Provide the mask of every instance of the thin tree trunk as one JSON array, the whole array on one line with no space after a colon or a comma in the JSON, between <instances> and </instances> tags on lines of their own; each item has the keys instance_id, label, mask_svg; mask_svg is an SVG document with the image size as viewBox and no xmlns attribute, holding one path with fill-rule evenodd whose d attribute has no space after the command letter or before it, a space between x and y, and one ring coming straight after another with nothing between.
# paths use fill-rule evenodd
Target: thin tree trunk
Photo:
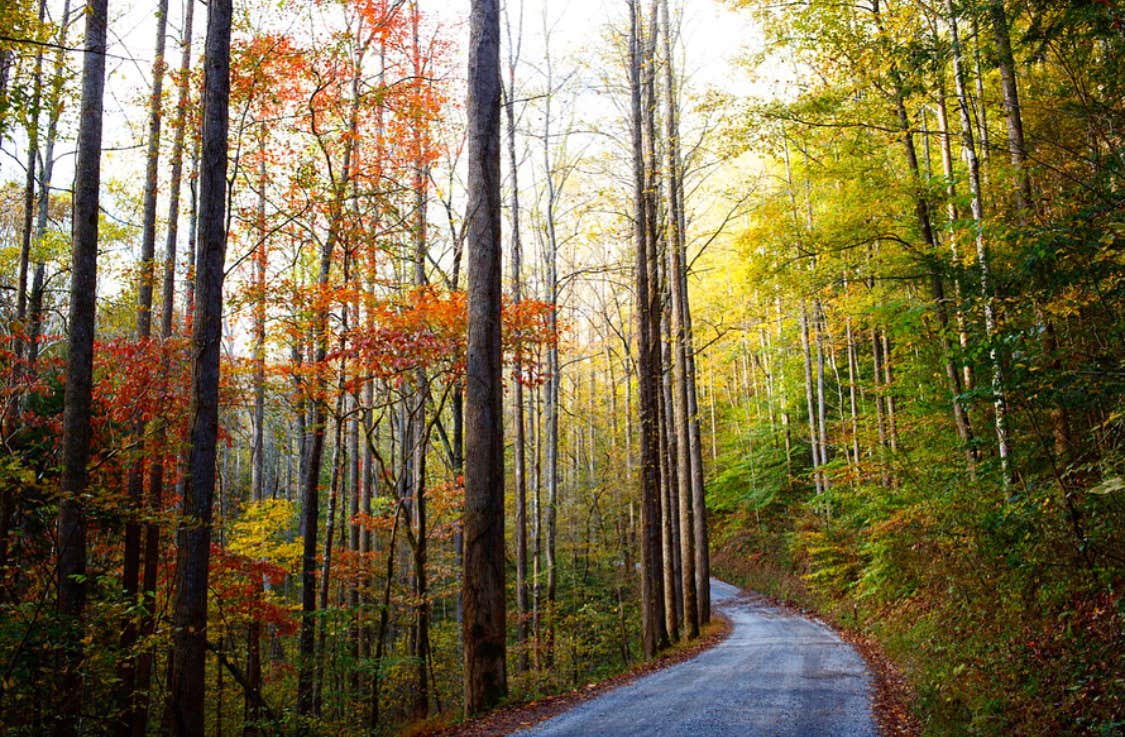
<instances>
[{"instance_id":1,"label":"thin tree trunk","mask_svg":"<svg viewBox=\"0 0 1125 737\"><path fill-rule=\"evenodd\" d=\"M849 399L851 444L856 477L858 479L860 472L860 455L858 409L857 386L859 379L859 367L856 346L850 316L845 321L846 346L848 365L848 377Z\"/></svg>"},{"instance_id":2,"label":"thin tree trunk","mask_svg":"<svg viewBox=\"0 0 1125 737\"><path fill-rule=\"evenodd\" d=\"M957 223L959 215L956 199L956 189L945 91L943 85L938 91L938 114L940 130L941 154L943 176L946 182L947 214L951 260L954 271L954 289L955 313L959 344L963 355L968 352L968 333L963 306L963 287L959 274L962 264L960 249L958 243ZM971 362L964 360L961 369L964 392L974 389L974 380Z\"/></svg>"},{"instance_id":3,"label":"thin tree trunk","mask_svg":"<svg viewBox=\"0 0 1125 737\"><path fill-rule=\"evenodd\" d=\"M966 89L961 46L958 33L956 12L952 0L946 0L945 4L950 30L955 83L960 113L964 153L968 163L972 213L986 333L990 344L989 353L992 372L991 388L993 396L995 428L1003 483L1007 487L1011 482L1013 472L1010 459L1011 452L1008 435L1005 383L1001 359L996 344L997 322L995 310L995 295L992 281L989 255L984 233L980 168L976 153Z\"/></svg>"},{"instance_id":4,"label":"thin tree trunk","mask_svg":"<svg viewBox=\"0 0 1125 737\"><path fill-rule=\"evenodd\" d=\"M358 101L356 82L353 77L351 108L349 123L350 134L344 144L339 179L331 183L333 190L332 210L327 234L321 249L317 286L322 301L314 313L311 329L314 348L313 363L316 369L310 394L311 414L305 466L303 473L303 493L302 614L299 645L297 711L299 716L306 716L314 711L316 690L316 624L313 616L317 608L316 589L316 560L319 507L319 479L322 465L327 419L326 379L324 369L327 358L329 334L328 321L328 305L324 298L328 288L333 255L338 242L346 213L344 200L349 188L358 122ZM326 546L331 546L331 540L326 540Z\"/></svg>"},{"instance_id":5,"label":"thin tree trunk","mask_svg":"<svg viewBox=\"0 0 1125 737\"><path fill-rule=\"evenodd\" d=\"M891 342L886 330L884 329L881 336L883 351L883 361L885 400L887 419L887 430L890 449L894 454L898 449L898 433L896 416L892 357Z\"/></svg>"},{"instance_id":6,"label":"thin tree trunk","mask_svg":"<svg viewBox=\"0 0 1125 737\"><path fill-rule=\"evenodd\" d=\"M882 351L879 327L872 327L871 332L873 376L872 381L874 402L875 402L878 439L878 457L880 469L881 482L884 487L889 487L891 481L888 469L885 451L887 446L887 438L886 421L884 407L884 392L882 386L883 377L882 358Z\"/></svg>"},{"instance_id":7,"label":"thin tree trunk","mask_svg":"<svg viewBox=\"0 0 1125 737\"><path fill-rule=\"evenodd\" d=\"M24 357L26 338L26 325L28 293L27 289L32 239L32 228L35 209L36 167L39 150L39 127L38 112L41 104L42 86L43 46L36 46L30 107L36 117L27 127L28 142L26 163L22 225L20 231L20 248L17 270L16 319L13 332L17 363L16 370L17 377L22 371L19 361ZM38 0L38 22L44 23L47 0Z\"/></svg>"},{"instance_id":8,"label":"thin tree trunk","mask_svg":"<svg viewBox=\"0 0 1125 737\"><path fill-rule=\"evenodd\" d=\"M824 316L820 298L814 300L813 307L813 325L816 347L816 389L818 434L817 439L821 466L826 465L828 461L827 414L825 383ZM821 489L826 492L829 488L828 473L821 471Z\"/></svg>"},{"instance_id":9,"label":"thin tree trunk","mask_svg":"<svg viewBox=\"0 0 1125 737\"><path fill-rule=\"evenodd\" d=\"M428 433L425 416L426 398L429 393L429 382L424 369L416 371L415 404L408 419L413 425L414 447L409 450L413 454L414 484L412 491L415 528L413 546L415 613L411 637L413 655L415 659L415 682L411 707L412 717L416 720L424 719L429 713L429 695L427 664L430 656L429 623L429 609L426 566L427 560L426 471L425 467ZM428 283L425 267L428 244L426 222L428 198L427 184L429 177L428 165L422 160L414 162L415 221L414 226L414 265L413 284L420 289ZM426 71L422 60L419 36L417 4L415 0L412 25L414 73L418 80L423 80ZM415 132L419 155L425 152L425 131L419 127Z\"/></svg>"},{"instance_id":10,"label":"thin tree trunk","mask_svg":"<svg viewBox=\"0 0 1125 737\"><path fill-rule=\"evenodd\" d=\"M394 576L394 553L402 510L401 503L395 502L394 517L388 542L383 596L379 610L379 622L376 634L375 664L370 698L371 708L368 726L370 733L376 733L379 725L380 717L380 696L382 676L381 672L385 650L391 605L391 593Z\"/></svg>"},{"instance_id":11,"label":"thin tree trunk","mask_svg":"<svg viewBox=\"0 0 1125 737\"><path fill-rule=\"evenodd\" d=\"M559 479L559 400L561 379L557 341L553 340L547 347L547 377L545 402L544 406L547 498L545 522L546 526L545 555L546 581L546 638L545 663L547 668L551 667L554 659L556 619L555 604L557 596L557 562L556 549ZM549 45L545 52L547 94L544 99L543 163L545 172L546 200L545 222L547 238L545 258L546 301L553 307L548 316L548 331L553 336L557 335L558 278L557 273L558 245L555 217L557 194L551 155L552 131L553 68Z\"/></svg>"},{"instance_id":12,"label":"thin tree trunk","mask_svg":"<svg viewBox=\"0 0 1125 737\"><path fill-rule=\"evenodd\" d=\"M138 343L147 342L151 335L156 227L157 184L162 116L162 92L164 68L165 36L168 0L159 0L156 10L157 19L156 40L153 65L153 85L149 102L149 113L145 176L142 200L142 231L139 280L137 290L136 339ZM145 423L139 419L132 429L142 453L133 463L127 474L127 501L129 512L125 527L122 585L126 600L135 601L139 591L141 570L141 524L138 517L143 506L145 461ZM122 716L114 728L118 737L128 737L134 732L135 657L132 651L136 644L139 631L137 616L129 615L122 624L120 644L124 657L120 660L117 673L120 683L118 698ZM150 463L160 462L154 457Z\"/></svg>"},{"instance_id":13,"label":"thin tree trunk","mask_svg":"<svg viewBox=\"0 0 1125 737\"><path fill-rule=\"evenodd\" d=\"M664 595L665 620L670 640L675 641L679 639L680 622L678 609L682 594L678 592L679 573L675 563L679 548L676 528L679 516L675 500L678 496L678 471L676 460L674 417L672 409L671 354L671 340L668 321L662 320L663 335L660 342L661 364L660 404L661 408L661 451L663 475L661 486L662 550L663 563L662 568ZM662 290L667 295L667 278ZM667 303L668 299L661 299L662 304Z\"/></svg>"},{"instance_id":14,"label":"thin tree trunk","mask_svg":"<svg viewBox=\"0 0 1125 737\"><path fill-rule=\"evenodd\" d=\"M822 483L820 468L822 461L820 454L820 445L818 437L816 404L812 368L812 363L809 332L809 318L806 302L802 299L800 319L801 340L804 363L805 391L808 417L809 436L813 478L816 492L819 496L824 490Z\"/></svg>"},{"instance_id":15,"label":"thin tree trunk","mask_svg":"<svg viewBox=\"0 0 1125 737\"><path fill-rule=\"evenodd\" d=\"M268 262L266 216L265 210L267 177L263 135L261 155L258 168L258 205L257 214L258 240L253 257L255 269L254 275L256 292L253 313L253 412L252 425L250 496L253 501L261 501L263 497L265 414L265 344L266 322L266 271Z\"/></svg>"},{"instance_id":16,"label":"thin tree trunk","mask_svg":"<svg viewBox=\"0 0 1125 737\"><path fill-rule=\"evenodd\" d=\"M518 365L513 368L513 408L514 412L513 461L515 495L516 575L518 670L525 673L529 666L528 636L529 632L527 509L526 446L524 407L524 389L521 375L522 367ZM512 301L517 304L522 300L522 245L521 241L518 163L516 150L515 97L515 74L523 34L513 39L510 16L506 12L505 17L508 39L508 84L504 103L507 125L507 138L511 183L511 281ZM519 28L522 32L522 7L521 3Z\"/></svg>"},{"instance_id":17,"label":"thin tree trunk","mask_svg":"<svg viewBox=\"0 0 1125 737\"><path fill-rule=\"evenodd\" d=\"M192 29L195 3L186 3L181 42L180 76L171 161L169 205L163 281L161 324L161 339L165 345L172 336L175 294L175 273L184 142L189 91ZM142 583L144 605L140 623L140 636L147 640L155 630L155 612L156 590L160 553L160 525L154 518L163 509L164 463L154 461L150 466L148 510L154 519L146 525ZM131 737L143 737L147 731L151 680L154 656L150 649L137 656L134 703ZM167 428L163 422L158 422L153 446L163 450L167 441ZM171 357L165 348L160 382L166 382L169 374Z\"/></svg>"}]
</instances>

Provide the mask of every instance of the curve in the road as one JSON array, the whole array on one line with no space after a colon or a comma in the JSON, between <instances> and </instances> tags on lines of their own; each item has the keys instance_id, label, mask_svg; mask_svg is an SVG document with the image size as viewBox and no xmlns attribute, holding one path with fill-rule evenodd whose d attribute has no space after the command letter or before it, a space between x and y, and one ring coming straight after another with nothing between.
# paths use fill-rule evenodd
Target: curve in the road
<instances>
[{"instance_id":1,"label":"curve in the road","mask_svg":"<svg viewBox=\"0 0 1125 737\"><path fill-rule=\"evenodd\" d=\"M645 676L516 734L523 737L874 737L878 734L870 707L871 680L863 659L826 626L775 607L724 582L711 579L712 600L717 609L731 620L732 631L724 641L693 659Z\"/></svg>"}]
</instances>

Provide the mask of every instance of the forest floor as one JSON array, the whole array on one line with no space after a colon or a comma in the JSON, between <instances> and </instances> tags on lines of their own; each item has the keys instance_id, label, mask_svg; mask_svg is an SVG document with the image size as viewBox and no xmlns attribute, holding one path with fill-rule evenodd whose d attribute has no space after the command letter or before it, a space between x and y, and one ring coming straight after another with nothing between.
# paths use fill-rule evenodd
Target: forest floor
<instances>
[{"instance_id":1,"label":"forest floor","mask_svg":"<svg viewBox=\"0 0 1125 737\"><path fill-rule=\"evenodd\" d=\"M895 668L868 643L848 637L849 644L821 622L812 620L808 614L713 579L712 592L716 613L726 621L722 628L709 630L701 640L613 679L555 697L507 707L479 719L429 734L442 737L499 737L516 733L527 737L606 734L663 737L706 734L716 737L739 737L763 734L802 737L913 737L919 732L905 705L905 690Z\"/></svg>"}]
</instances>

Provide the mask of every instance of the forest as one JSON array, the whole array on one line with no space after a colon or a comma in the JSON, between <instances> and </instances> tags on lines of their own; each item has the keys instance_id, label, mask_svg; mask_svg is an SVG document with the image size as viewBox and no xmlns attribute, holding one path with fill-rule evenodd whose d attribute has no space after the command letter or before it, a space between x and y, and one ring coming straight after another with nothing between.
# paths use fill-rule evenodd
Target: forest
<instances>
[{"instance_id":1,"label":"forest","mask_svg":"<svg viewBox=\"0 0 1125 737\"><path fill-rule=\"evenodd\" d=\"M1125 10L1118 0L574 0L287 0L1 0L0 26L0 735L433 735L494 709L589 687L715 634L711 576L811 613L882 654L904 681L911 721L922 735L1125 735Z\"/></svg>"}]
</instances>

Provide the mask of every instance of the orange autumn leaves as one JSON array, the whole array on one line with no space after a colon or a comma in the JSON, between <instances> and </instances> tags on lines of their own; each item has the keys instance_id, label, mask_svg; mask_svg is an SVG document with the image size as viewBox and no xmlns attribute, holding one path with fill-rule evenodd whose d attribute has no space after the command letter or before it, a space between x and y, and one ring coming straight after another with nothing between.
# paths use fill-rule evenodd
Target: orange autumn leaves
<instances>
[{"instance_id":1,"label":"orange autumn leaves","mask_svg":"<svg viewBox=\"0 0 1125 737\"><path fill-rule=\"evenodd\" d=\"M412 383L418 370L424 370L430 381L439 377L448 382L462 381L466 357L467 302L465 293L425 286L412 289L397 299L378 300L368 294L342 289L331 289L321 298L344 303L363 300L367 308L362 324L338 333L321 371L345 361L349 368L342 390L355 393L364 383L373 379L397 386ZM526 385L537 385L546 380L546 374L540 358L548 347L557 343L557 334L551 331L550 318L553 308L549 303L535 300L505 301L502 313L503 359L515 369L516 380ZM291 379L295 374L305 379L319 368L313 363L294 365L287 362L270 367L269 373ZM302 325L289 326L289 331L301 331ZM302 386L312 387L316 382L302 381Z\"/></svg>"}]
</instances>

